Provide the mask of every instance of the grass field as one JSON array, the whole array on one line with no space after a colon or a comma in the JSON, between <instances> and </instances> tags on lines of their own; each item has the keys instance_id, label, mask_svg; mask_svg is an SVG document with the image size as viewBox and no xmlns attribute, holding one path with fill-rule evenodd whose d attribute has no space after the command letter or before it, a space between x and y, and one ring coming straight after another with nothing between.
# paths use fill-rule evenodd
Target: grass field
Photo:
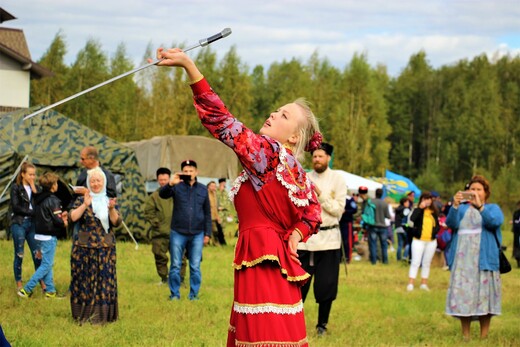
<instances>
[{"instance_id":1,"label":"grass field","mask_svg":"<svg viewBox=\"0 0 520 347\"><path fill-rule=\"evenodd\" d=\"M118 243L117 248L117 265L120 318L117 322L105 326L77 325L71 320L69 297L59 300L44 299L39 288L30 300L23 300L16 295L12 271L13 251L12 241L0 240L0 323L12 346L225 346L229 314L232 300L233 274L231 266L233 246L205 248L202 265L203 280L199 301L191 302L186 299L188 288L182 291L183 298L176 302L167 301L169 291L167 286L159 286L150 245L143 244L135 251L133 243ZM365 261L355 262L348 267L348 277L342 264L338 299L333 303L327 336L318 338L315 332L317 308L311 293L305 305L308 338L311 346L457 346L462 344L459 321L444 314L445 297L450 274L438 267L432 269L430 277L431 292L418 291L406 292L408 265L395 260L395 253L390 253L391 261L389 265L371 265ZM481 341L478 337L478 323L472 324L472 340L464 346L520 346L520 270L515 267L512 272L503 276L502 316L493 318L489 338ZM55 268L55 280L59 292L66 292L70 276L69 270L70 241L61 241L58 246ZM24 261L23 276L26 281L32 273L32 265L28 258ZM511 232L505 231L504 235L509 255L511 248Z\"/></svg>"}]
</instances>

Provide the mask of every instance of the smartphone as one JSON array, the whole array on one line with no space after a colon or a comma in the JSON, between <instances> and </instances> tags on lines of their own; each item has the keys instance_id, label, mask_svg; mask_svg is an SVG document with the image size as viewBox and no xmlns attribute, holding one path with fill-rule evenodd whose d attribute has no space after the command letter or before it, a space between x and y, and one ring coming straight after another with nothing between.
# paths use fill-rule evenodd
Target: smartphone
<instances>
[{"instance_id":1,"label":"smartphone","mask_svg":"<svg viewBox=\"0 0 520 347\"><path fill-rule=\"evenodd\" d=\"M474 193L473 193L469 191L465 191L461 192L463 200L473 200L474 196Z\"/></svg>"},{"instance_id":2,"label":"smartphone","mask_svg":"<svg viewBox=\"0 0 520 347\"><path fill-rule=\"evenodd\" d=\"M181 180L187 183L191 181L191 175L187 174L180 174L179 176Z\"/></svg>"}]
</instances>

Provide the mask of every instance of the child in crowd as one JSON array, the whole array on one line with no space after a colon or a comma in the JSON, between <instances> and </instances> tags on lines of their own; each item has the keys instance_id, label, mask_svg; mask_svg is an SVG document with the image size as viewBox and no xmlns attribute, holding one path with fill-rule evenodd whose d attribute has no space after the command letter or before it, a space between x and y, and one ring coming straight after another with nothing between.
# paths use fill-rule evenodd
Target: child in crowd
<instances>
[{"instance_id":1,"label":"child in crowd","mask_svg":"<svg viewBox=\"0 0 520 347\"><path fill-rule=\"evenodd\" d=\"M438 220L440 228L438 233L436 237L437 239L437 246L439 250L443 252L443 270L447 271L449 269L447 265L447 258L451 241L452 235L452 230L447 227L446 222L446 215L440 212Z\"/></svg>"},{"instance_id":2,"label":"child in crowd","mask_svg":"<svg viewBox=\"0 0 520 347\"><path fill-rule=\"evenodd\" d=\"M39 241L41 246L42 260L40 266L23 288L18 291L18 295L23 298L29 298L32 294L34 288L40 280L43 280L46 286L45 295L46 298L52 298L56 297L56 290L53 279L53 269L54 260L57 244L57 237L67 225L67 212L62 212L61 202L54 194L58 189L58 176L52 172L47 172L40 178L39 183L43 191L35 197L35 210L34 214L36 230L35 239Z\"/></svg>"}]
</instances>

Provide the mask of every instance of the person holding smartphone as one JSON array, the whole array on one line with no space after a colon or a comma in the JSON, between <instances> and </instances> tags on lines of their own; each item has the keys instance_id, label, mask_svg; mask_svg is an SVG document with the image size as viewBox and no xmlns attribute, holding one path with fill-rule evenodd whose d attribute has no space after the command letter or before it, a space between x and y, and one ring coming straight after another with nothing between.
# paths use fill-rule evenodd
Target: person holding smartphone
<instances>
[{"instance_id":1,"label":"person holding smartphone","mask_svg":"<svg viewBox=\"0 0 520 347\"><path fill-rule=\"evenodd\" d=\"M450 209L445 224L452 229L452 239L447 259L451 274L446 303L446 314L460 319L463 337L466 341L470 339L470 325L472 320L480 320L480 338L486 338L489 332L491 316L501 314L501 281L499 269L499 245L502 241L501 226L504 220L503 212L497 204L487 203L491 194L489 182L482 176L477 175L472 178L469 184L468 191L458 192L453 196L453 205Z\"/></svg>"},{"instance_id":2,"label":"person holding smartphone","mask_svg":"<svg viewBox=\"0 0 520 347\"><path fill-rule=\"evenodd\" d=\"M159 196L164 199L173 198L173 210L170 235L170 254L172 258L168 278L170 293L170 300L180 300L181 273L182 261L185 251L188 258L190 270L190 285L189 300L198 300L202 278L200 267L203 246L207 245L211 237L212 227L210 202L207 187L197 181L197 163L193 160L186 160L181 163L181 172L173 175L169 183L163 186L159 192Z\"/></svg>"}]
</instances>

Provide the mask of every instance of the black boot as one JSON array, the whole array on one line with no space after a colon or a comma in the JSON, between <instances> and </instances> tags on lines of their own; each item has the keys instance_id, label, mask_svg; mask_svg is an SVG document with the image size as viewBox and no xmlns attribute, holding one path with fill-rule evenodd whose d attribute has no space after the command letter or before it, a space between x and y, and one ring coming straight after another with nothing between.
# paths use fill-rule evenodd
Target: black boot
<instances>
[{"instance_id":1,"label":"black boot","mask_svg":"<svg viewBox=\"0 0 520 347\"><path fill-rule=\"evenodd\" d=\"M326 325L326 323L322 324L320 324L316 326L317 333L318 337L324 336L325 335L327 330Z\"/></svg>"}]
</instances>

